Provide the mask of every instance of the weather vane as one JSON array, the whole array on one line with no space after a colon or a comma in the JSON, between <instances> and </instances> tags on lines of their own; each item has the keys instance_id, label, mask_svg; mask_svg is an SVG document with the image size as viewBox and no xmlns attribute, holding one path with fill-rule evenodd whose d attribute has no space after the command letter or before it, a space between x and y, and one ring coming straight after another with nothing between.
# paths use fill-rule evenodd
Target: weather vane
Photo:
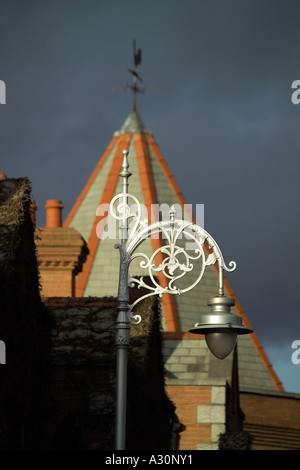
<instances>
[{"instance_id":1,"label":"weather vane","mask_svg":"<svg viewBox=\"0 0 300 470\"><path fill-rule=\"evenodd\" d=\"M141 89L138 85L138 80L141 84L143 81L140 75L138 74L137 69L138 65L140 65L142 60L142 54L141 49L136 50L136 42L134 38L133 43L133 57L134 67L135 68L127 70L132 74L133 80L133 81L131 85L127 84L126 87L131 89L133 93L133 108L135 111L136 107L136 94L139 93L144 93L145 89L144 87L142 88Z\"/></svg>"},{"instance_id":2,"label":"weather vane","mask_svg":"<svg viewBox=\"0 0 300 470\"><path fill-rule=\"evenodd\" d=\"M136 50L136 41L134 38L133 43L133 68L127 71L132 75L132 79L133 79L131 84L127 83L123 89L123 91L130 89L133 94L133 110L136 110L136 97L137 93L145 93L146 87L140 85L144 82L143 81L136 68L141 64L142 58L142 52L140 48ZM115 92L120 91L119 88L114 86L111 90Z\"/></svg>"}]
</instances>

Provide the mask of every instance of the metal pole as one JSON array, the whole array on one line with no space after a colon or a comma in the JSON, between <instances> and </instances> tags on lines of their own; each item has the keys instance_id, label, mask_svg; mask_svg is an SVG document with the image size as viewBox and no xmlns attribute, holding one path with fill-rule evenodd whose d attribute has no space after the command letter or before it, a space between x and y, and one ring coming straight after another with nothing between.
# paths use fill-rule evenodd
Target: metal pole
<instances>
[{"instance_id":1,"label":"metal pole","mask_svg":"<svg viewBox=\"0 0 300 470\"><path fill-rule=\"evenodd\" d=\"M130 328L128 322L127 309L120 305L118 308L119 310L116 328L117 367L116 374L116 450L125 450L126 440L126 417L127 395L127 361L129 342L129 332Z\"/></svg>"},{"instance_id":2,"label":"metal pole","mask_svg":"<svg viewBox=\"0 0 300 470\"><path fill-rule=\"evenodd\" d=\"M125 450L126 442L126 418L127 396L127 367L128 351L130 340L130 329L128 313L129 307L128 274L128 258L126 252L126 248L128 232L128 224L126 208L128 201L127 193L128 187L128 178L132 175L128 170L129 166L127 158L128 156L128 151L124 149L123 154L124 158L120 175L123 181L123 217L122 224L120 228L121 232L121 245L116 246L120 251L120 265L119 280L118 303L117 309L118 313L116 323L116 337L115 341L117 358L116 369L116 435L115 442L116 450Z\"/></svg>"},{"instance_id":3,"label":"metal pole","mask_svg":"<svg viewBox=\"0 0 300 470\"><path fill-rule=\"evenodd\" d=\"M116 368L116 450L125 450L126 446L127 373L128 352L130 341L130 322L137 323L141 320L140 315L131 315L137 302L150 295L175 294L182 294L190 290L202 279L206 267L219 262L219 296L211 299L208 305L212 305L214 312L210 315L202 315L199 322L189 331L199 334L207 334L206 340L210 343L210 348L216 356L222 358L226 356L234 345L237 334L244 334L252 331L242 325L242 320L236 315L230 313L230 307L235 301L224 296L223 270L230 272L235 270L236 265L232 260L229 264L230 268L226 266L221 252L215 240L202 228L191 222L174 219L174 208L171 209L169 227L161 221L148 225L145 221L141 222L141 207L137 199L128 193L128 180L130 176L128 160L128 150L123 150L123 161L120 176L122 180L123 192L112 199L110 206L110 213L116 219L121 221L120 228L121 244L116 245L120 252L120 262L119 285L115 341L117 361ZM143 240L158 233L164 233L168 238L169 253L159 267L155 268L155 273L159 270L168 277L168 285L163 288L155 282L153 275L153 257L159 252L166 254L163 245L149 258L145 253L133 253ZM140 256L143 256L143 267L147 268L153 285L147 284L143 278L131 278L131 282L138 286L148 289L150 292L129 305L128 267L131 260ZM193 269L193 261L203 256L202 265L194 282L182 289L178 288L175 283L182 276ZM176 244L183 233L196 243L196 248L192 256ZM128 202L131 198L138 206L138 212L131 211ZM207 242L212 252L205 258L205 253L203 247L204 242ZM217 349L215 343L221 333L224 342ZM128 222L131 218L135 223L128 234ZM176 255L183 254L185 261L179 260ZM228 329L235 334L229 338ZM115 208L116 201L119 205Z\"/></svg>"}]
</instances>

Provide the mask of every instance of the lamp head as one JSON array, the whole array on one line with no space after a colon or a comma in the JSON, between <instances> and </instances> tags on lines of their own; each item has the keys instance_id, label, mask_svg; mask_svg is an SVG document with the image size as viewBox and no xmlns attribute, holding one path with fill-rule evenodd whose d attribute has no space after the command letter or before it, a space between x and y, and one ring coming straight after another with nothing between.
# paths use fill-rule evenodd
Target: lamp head
<instances>
[{"instance_id":1,"label":"lamp head","mask_svg":"<svg viewBox=\"0 0 300 470\"><path fill-rule=\"evenodd\" d=\"M208 304L212 308L212 313L205 315L201 315L200 320L189 332L196 334L204 334L208 348L209 348L213 355L220 359L223 359L227 357L233 349L237 340L237 335L244 334L248 334L252 332L252 330L244 326L240 317L230 312L230 308L235 304L234 300L223 295L222 295L209 299Z\"/></svg>"}]
</instances>

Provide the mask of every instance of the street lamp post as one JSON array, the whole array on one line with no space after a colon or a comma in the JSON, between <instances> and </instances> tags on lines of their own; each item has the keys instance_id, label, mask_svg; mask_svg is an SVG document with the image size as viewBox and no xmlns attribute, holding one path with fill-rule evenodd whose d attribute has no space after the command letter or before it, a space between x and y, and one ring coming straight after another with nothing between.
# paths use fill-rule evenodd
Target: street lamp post
<instances>
[{"instance_id":1,"label":"street lamp post","mask_svg":"<svg viewBox=\"0 0 300 470\"><path fill-rule=\"evenodd\" d=\"M210 299L208 303L212 308L212 313L200 316L200 321L190 331L197 334L204 334L209 348L216 357L223 359L231 352L236 342L237 334L250 334L251 330L242 325L241 318L229 311L234 304L234 300L224 296L223 277L224 271L234 271L236 267L235 262L230 262L228 268L225 263L221 252L215 240L200 226L190 221L176 219L174 208L169 209L169 220L163 220L148 224L148 220L142 218L142 208L136 197L128 193L128 180L130 176L128 160L128 150L123 150L123 160L121 174L123 191L112 199L109 211L112 216L119 221L121 243L116 245L120 253L120 264L118 298L115 341L117 358L116 383L116 450L125 450L126 428L127 374L127 360L130 341L130 323L138 324L141 320L141 316L132 314L136 304L145 298L152 295L175 294L183 294L193 288L201 281L206 267L218 263L219 269L219 289L218 296ZM136 250L144 240L158 235L165 239L165 243L150 256L142 252L136 254ZM141 258L140 267L147 269L150 282L146 283L143 277L129 279L129 264L136 258ZM194 270L194 260L201 260L201 265L195 279L190 285L180 288L175 284L187 273ZM146 289L148 293L138 298L133 304L129 305L129 284L135 284ZM193 244L192 254L187 252L178 242L184 236ZM167 279L167 285L163 288L158 282L155 275L161 271ZM155 258L159 253L164 255L163 261L156 267ZM207 254L204 249L205 242L209 246L211 253ZM129 220L133 225L129 231Z\"/></svg>"}]
</instances>

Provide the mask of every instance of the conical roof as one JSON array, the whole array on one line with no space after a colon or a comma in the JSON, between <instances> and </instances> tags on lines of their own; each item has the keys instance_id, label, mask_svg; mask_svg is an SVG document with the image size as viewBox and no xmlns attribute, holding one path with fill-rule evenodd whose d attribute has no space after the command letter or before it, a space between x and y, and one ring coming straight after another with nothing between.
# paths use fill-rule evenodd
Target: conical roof
<instances>
[{"instance_id":1,"label":"conical roof","mask_svg":"<svg viewBox=\"0 0 300 470\"><path fill-rule=\"evenodd\" d=\"M167 207L183 208L186 202L152 134L145 126L137 110L133 108L120 130L115 132L110 143L103 154L63 225L73 227L79 231L88 244L89 254L81 272L76 278L76 296L116 296L118 289L119 267L119 251L114 248L116 240L105 232L110 223L109 215L106 220L106 225L102 224L110 203L114 196L122 192L120 173L123 160L122 150L128 149L131 176L129 182L129 193L134 195L151 214L151 205L167 205ZM199 319L199 313L209 313L207 299L218 295L218 274L214 266L208 266L200 283L186 294L180 295L163 294L162 305L164 322L163 329L168 332L187 332ZM282 390L282 386L262 348L254 332L253 334L239 337L239 360L245 371L256 368L256 374L260 375L265 388ZM224 287L227 295L234 298L236 303L232 310L242 317L245 326L252 328L231 287L225 277ZM143 242L142 251L149 256L164 242L158 239L148 239ZM132 275L147 275L138 264L133 264L130 269ZM243 373L240 368L241 381L243 384ZM160 278L160 282L165 282Z\"/></svg>"}]
</instances>

